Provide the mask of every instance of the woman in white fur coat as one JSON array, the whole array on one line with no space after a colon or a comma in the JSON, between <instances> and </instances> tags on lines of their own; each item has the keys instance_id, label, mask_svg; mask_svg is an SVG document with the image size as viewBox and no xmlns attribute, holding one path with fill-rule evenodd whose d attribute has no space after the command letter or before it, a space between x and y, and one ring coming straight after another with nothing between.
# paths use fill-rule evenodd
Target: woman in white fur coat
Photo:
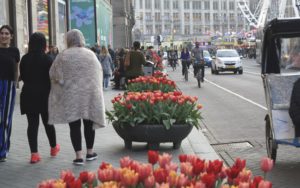
<instances>
[{"instance_id":1,"label":"woman in white fur coat","mask_svg":"<svg viewBox=\"0 0 300 188\"><path fill-rule=\"evenodd\" d=\"M85 45L85 40L83 34L78 29L74 29L66 33L66 40L67 48L58 55L52 65L50 70L51 88L49 99L49 124L63 124L68 123L70 127L70 133L72 144L76 154L76 158L72 163L76 165L84 165L82 150L81 133L81 118L83 121L87 152L86 157L86 161L91 161L97 159L97 154L93 151L93 147L95 136L95 128L105 127L105 110L102 85L103 81L103 73L102 68L95 54L90 50L84 47Z\"/></svg>"}]
</instances>

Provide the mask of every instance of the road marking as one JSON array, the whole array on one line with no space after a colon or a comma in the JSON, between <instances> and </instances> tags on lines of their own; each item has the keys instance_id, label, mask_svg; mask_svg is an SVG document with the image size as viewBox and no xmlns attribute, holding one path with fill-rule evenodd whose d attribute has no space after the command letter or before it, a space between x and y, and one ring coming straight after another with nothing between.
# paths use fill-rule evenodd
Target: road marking
<instances>
[{"instance_id":1,"label":"road marking","mask_svg":"<svg viewBox=\"0 0 300 188\"><path fill-rule=\"evenodd\" d=\"M242 96L238 94L233 92L234 91L230 91L230 90L223 87L213 82L208 80L205 78L205 81L225 91L238 97L258 107L262 109L267 110L267 108L253 101Z\"/></svg>"},{"instance_id":2,"label":"road marking","mask_svg":"<svg viewBox=\"0 0 300 188\"><path fill-rule=\"evenodd\" d=\"M256 75L262 76L260 75L262 74L253 72L246 71L242 71L245 73Z\"/></svg>"}]
</instances>

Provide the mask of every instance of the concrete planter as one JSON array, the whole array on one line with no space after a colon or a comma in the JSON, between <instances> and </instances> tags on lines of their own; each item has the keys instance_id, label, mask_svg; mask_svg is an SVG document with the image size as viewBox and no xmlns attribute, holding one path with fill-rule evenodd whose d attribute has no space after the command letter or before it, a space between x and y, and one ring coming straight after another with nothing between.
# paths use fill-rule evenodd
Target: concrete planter
<instances>
[{"instance_id":1,"label":"concrete planter","mask_svg":"<svg viewBox=\"0 0 300 188\"><path fill-rule=\"evenodd\" d=\"M123 128L119 126L115 123L113 123L113 126L118 135L123 139L125 144L125 148L130 149L132 148L132 142L147 142L148 144L148 149L151 150L158 150L159 148L159 144L162 143L169 142L173 142L173 149L177 149L180 148L182 140L188 136L188 135L191 131L193 127L192 125L184 124L178 124L172 125L172 127L168 130L162 125L137 125L134 127L128 126L124 126Z\"/></svg>"}]
</instances>

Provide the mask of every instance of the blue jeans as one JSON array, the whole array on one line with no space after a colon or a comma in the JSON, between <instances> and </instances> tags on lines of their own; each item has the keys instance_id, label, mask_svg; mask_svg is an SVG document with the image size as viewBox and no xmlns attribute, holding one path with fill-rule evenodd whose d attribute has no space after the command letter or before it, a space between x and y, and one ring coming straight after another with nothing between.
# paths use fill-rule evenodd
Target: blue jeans
<instances>
[{"instance_id":1,"label":"blue jeans","mask_svg":"<svg viewBox=\"0 0 300 188\"><path fill-rule=\"evenodd\" d=\"M104 88L108 88L109 83L110 79L110 75L104 75L103 78L103 86Z\"/></svg>"}]
</instances>

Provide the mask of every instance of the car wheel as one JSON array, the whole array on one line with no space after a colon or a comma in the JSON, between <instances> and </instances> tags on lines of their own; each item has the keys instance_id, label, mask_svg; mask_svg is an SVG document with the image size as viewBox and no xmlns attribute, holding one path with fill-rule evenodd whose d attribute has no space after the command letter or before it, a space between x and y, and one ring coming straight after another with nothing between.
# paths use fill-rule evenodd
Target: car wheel
<instances>
[{"instance_id":1,"label":"car wheel","mask_svg":"<svg viewBox=\"0 0 300 188\"><path fill-rule=\"evenodd\" d=\"M239 70L239 74L243 74L243 70Z\"/></svg>"}]
</instances>

